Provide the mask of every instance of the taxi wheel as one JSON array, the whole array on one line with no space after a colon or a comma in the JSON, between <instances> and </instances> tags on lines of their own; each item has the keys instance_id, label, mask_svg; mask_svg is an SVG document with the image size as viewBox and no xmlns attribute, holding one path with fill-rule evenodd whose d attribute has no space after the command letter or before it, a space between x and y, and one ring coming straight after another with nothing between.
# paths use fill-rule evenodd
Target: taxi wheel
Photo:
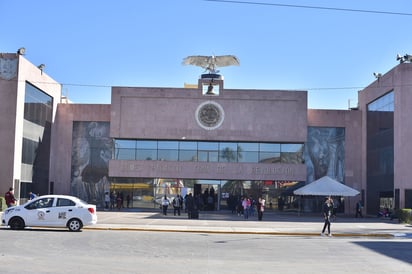
<instances>
[{"instance_id":1,"label":"taxi wheel","mask_svg":"<svg viewBox=\"0 0 412 274\"><path fill-rule=\"evenodd\" d=\"M68 227L70 231L76 232L80 231L83 225L81 221L78 219L77 219L73 218L75 219L70 219L67 224L67 228Z\"/></svg>"},{"instance_id":2,"label":"taxi wheel","mask_svg":"<svg viewBox=\"0 0 412 274\"><path fill-rule=\"evenodd\" d=\"M15 230L19 230L24 229L25 225L24 220L22 218L18 217L14 217L9 221L9 225L11 229Z\"/></svg>"}]
</instances>

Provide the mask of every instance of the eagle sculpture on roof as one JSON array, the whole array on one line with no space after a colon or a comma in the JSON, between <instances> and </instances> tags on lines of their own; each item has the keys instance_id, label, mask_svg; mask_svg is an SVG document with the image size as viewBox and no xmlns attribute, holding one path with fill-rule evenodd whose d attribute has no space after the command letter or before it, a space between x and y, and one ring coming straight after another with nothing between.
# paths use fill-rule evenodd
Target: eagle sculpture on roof
<instances>
[{"instance_id":1,"label":"eagle sculpture on roof","mask_svg":"<svg viewBox=\"0 0 412 274\"><path fill-rule=\"evenodd\" d=\"M210 73L218 73L217 67L220 67L236 65L236 66L240 65L240 63L237 57L233 55L209 56L195 55L197 56L189 56L183 59L182 65L192 65L201 67Z\"/></svg>"}]
</instances>

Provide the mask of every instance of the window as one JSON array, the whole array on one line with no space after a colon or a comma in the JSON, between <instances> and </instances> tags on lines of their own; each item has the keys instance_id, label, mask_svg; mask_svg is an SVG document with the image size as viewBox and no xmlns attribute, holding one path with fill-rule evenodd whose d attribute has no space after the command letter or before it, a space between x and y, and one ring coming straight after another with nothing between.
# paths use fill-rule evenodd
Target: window
<instances>
[{"instance_id":1,"label":"window","mask_svg":"<svg viewBox=\"0 0 412 274\"><path fill-rule=\"evenodd\" d=\"M178 147L179 143L174 141L158 141L158 160L175 161L179 160L178 159Z\"/></svg>"},{"instance_id":2,"label":"window","mask_svg":"<svg viewBox=\"0 0 412 274\"><path fill-rule=\"evenodd\" d=\"M302 152L303 150L303 145L301 144L281 144L281 152L291 152L295 153L298 152Z\"/></svg>"},{"instance_id":3,"label":"window","mask_svg":"<svg viewBox=\"0 0 412 274\"><path fill-rule=\"evenodd\" d=\"M135 156L136 150L136 140L116 140L115 143L115 159L134 160L136 159L136 154Z\"/></svg>"},{"instance_id":4,"label":"window","mask_svg":"<svg viewBox=\"0 0 412 274\"><path fill-rule=\"evenodd\" d=\"M53 202L54 198L41 198L43 199L39 199L27 205L25 208L29 210L43 208L48 208L53 206Z\"/></svg>"},{"instance_id":5,"label":"window","mask_svg":"<svg viewBox=\"0 0 412 274\"><path fill-rule=\"evenodd\" d=\"M22 171L21 179L25 181L33 181L42 182L37 186L41 189L45 189L48 181L50 161L50 139L53 110L53 97L45 93L41 90L26 82L25 85L23 134L23 144L21 158L23 164L30 165Z\"/></svg>"},{"instance_id":6,"label":"window","mask_svg":"<svg viewBox=\"0 0 412 274\"><path fill-rule=\"evenodd\" d=\"M378 205L380 202L376 193L377 189L384 190L394 189L394 136L395 132L394 117L394 110L395 106L394 101L394 90L391 91L371 102L367 106L367 118L366 122L367 136L366 145L367 149L366 154L366 181L366 185L367 189L372 189L376 191L369 191L365 194L369 205ZM391 197L393 197L393 191L391 191Z\"/></svg>"},{"instance_id":7,"label":"window","mask_svg":"<svg viewBox=\"0 0 412 274\"><path fill-rule=\"evenodd\" d=\"M260 151L263 152L280 152L280 144L272 143L261 143L260 146Z\"/></svg>"},{"instance_id":8,"label":"window","mask_svg":"<svg viewBox=\"0 0 412 274\"><path fill-rule=\"evenodd\" d=\"M75 206L76 204L75 202L69 199L64 198L59 198L57 201L57 205L55 206L59 207L70 206Z\"/></svg>"},{"instance_id":9,"label":"window","mask_svg":"<svg viewBox=\"0 0 412 274\"><path fill-rule=\"evenodd\" d=\"M188 141L186 142L179 142L179 155L178 160L181 161L197 161L197 142Z\"/></svg>"},{"instance_id":10,"label":"window","mask_svg":"<svg viewBox=\"0 0 412 274\"><path fill-rule=\"evenodd\" d=\"M219 143L217 142L199 142L198 145L198 161L207 162L218 162L218 153Z\"/></svg>"},{"instance_id":11,"label":"window","mask_svg":"<svg viewBox=\"0 0 412 274\"><path fill-rule=\"evenodd\" d=\"M37 151L39 144L38 142L25 138L23 138L22 155L22 163L33 165L35 161L37 155Z\"/></svg>"},{"instance_id":12,"label":"window","mask_svg":"<svg viewBox=\"0 0 412 274\"><path fill-rule=\"evenodd\" d=\"M303 161L303 143L270 143L248 142L215 142L199 141L147 140L115 140L116 148L115 159L122 160L157 160L189 162L231 162L254 163L290 163L301 164Z\"/></svg>"},{"instance_id":13,"label":"window","mask_svg":"<svg viewBox=\"0 0 412 274\"><path fill-rule=\"evenodd\" d=\"M222 162L237 162L238 160L239 153L238 152L238 147L237 143L233 143L225 142L227 143L222 143L220 144L219 157L219 161Z\"/></svg>"},{"instance_id":14,"label":"window","mask_svg":"<svg viewBox=\"0 0 412 274\"><path fill-rule=\"evenodd\" d=\"M303 157L302 158L303 148L303 144L281 144L281 154L280 158L282 163L294 163L299 164L297 163L302 163Z\"/></svg>"},{"instance_id":15,"label":"window","mask_svg":"<svg viewBox=\"0 0 412 274\"><path fill-rule=\"evenodd\" d=\"M157 149L157 141L150 141L138 140L136 146L137 149Z\"/></svg>"},{"instance_id":16,"label":"window","mask_svg":"<svg viewBox=\"0 0 412 274\"><path fill-rule=\"evenodd\" d=\"M157 141L142 140L138 140L136 146L137 150L136 157L137 160L157 160Z\"/></svg>"},{"instance_id":17,"label":"window","mask_svg":"<svg viewBox=\"0 0 412 274\"><path fill-rule=\"evenodd\" d=\"M259 155L259 162L262 163L280 163L280 152L260 152Z\"/></svg>"},{"instance_id":18,"label":"window","mask_svg":"<svg viewBox=\"0 0 412 274\"><path fill-rule=\"evenodd\" d=\"M368 104L368 111L386 111L393 112L394 110L394 93L395 92L391 91L390 92L372 102Z\"/></svg>"},{"instance_id":19,"label":"window","mask_svg":"<svg viewBox=\"0 0 412 274\"><path fill-rule=\"evenodd\" d=\"M25 91L25 98L24 115L24 119L25 119L43 127L46 126L46 123L51 123L52 119L53 98L34 86L26 82Z\"/></svg>"}]
</instances>

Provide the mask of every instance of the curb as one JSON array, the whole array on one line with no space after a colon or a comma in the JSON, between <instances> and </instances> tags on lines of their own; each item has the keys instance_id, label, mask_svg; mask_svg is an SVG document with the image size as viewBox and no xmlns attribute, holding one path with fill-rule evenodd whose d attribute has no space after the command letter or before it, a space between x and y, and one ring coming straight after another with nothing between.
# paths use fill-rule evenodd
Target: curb
<instances>
[{"instance_id":1,"label":"curb","mask_svg":"<svg viewBox=\"0 0 412 274\"><path fill-rule=\"evenodd\" d=\"M151 228L132 228L120 227L116 228L110 227L84 227L83 230L119 231L154 232L165 232L196 233L219 234L239 234L262 235L285 236L308 236L312 237L317 236L327 238L331 237L322 236L318 233L310 233L288 232L279 232L261 231L257 232L249 231L231 231L213 230L209 230L181 229L173 229ZM396 237L392 234L366 233L335 233L331 238L336 237L359 237L382 238L392 238Z\"/></svg>"}]
</instances>

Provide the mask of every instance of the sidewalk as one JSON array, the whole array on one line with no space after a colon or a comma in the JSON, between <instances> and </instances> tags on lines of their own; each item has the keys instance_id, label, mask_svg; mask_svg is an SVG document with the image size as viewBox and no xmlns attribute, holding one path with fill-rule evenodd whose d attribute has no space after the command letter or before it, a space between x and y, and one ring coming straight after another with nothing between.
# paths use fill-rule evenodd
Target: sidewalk
<instances>
[{"instance_id":1,"label":"sidewalk","mask_svg":"<svg viewBox=\"0 0 412 274\"><path fill-rule=\"evenodd\" d=\"M308 214L269 212L264 212L263 221L258 221L256 216L252 216L248 219L228 211L201 211L198 219L188 219L186 212L179 216L173 216L173 211L169 211L168 215L164 216L159 211L139 211L130 209L124 209L120 211L115 210L111 211L97 211L98 221L97 225L85 227L84 229L105 230L153 231L166 232L218 233L251 234L260 234L286 236L319 236L323 225L323 219L319 216ZM331 224L331 231L334 237L385 237L389 238L396 237L412 238L412 224L399 224L396 220L392 221L388 219L372 218L357 218L338 215L337 219Z\"/></svg>"}]
</instances>

